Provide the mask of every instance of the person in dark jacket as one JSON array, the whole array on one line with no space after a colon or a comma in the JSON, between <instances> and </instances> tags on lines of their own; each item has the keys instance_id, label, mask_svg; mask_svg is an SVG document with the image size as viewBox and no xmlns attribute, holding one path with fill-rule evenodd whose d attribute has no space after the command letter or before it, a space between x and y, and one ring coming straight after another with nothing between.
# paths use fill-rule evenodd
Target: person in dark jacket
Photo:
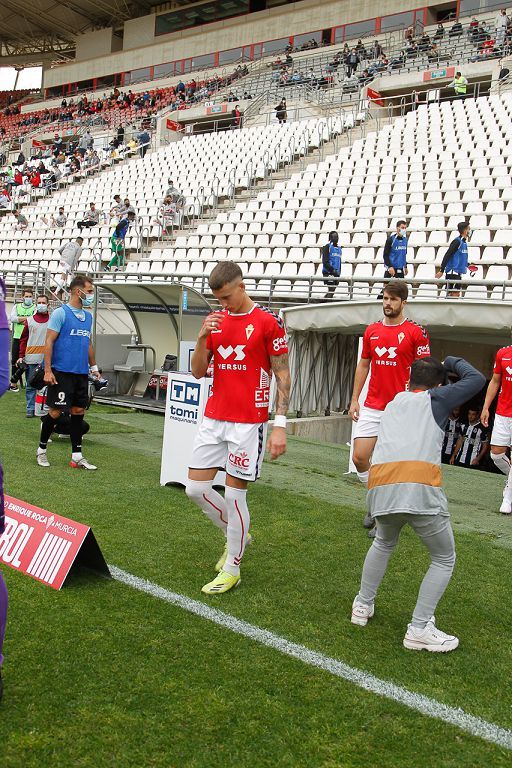
<instances>
[{"instance_id":1,"label":"person in dark jacket","mask_svg":"<svg viewBox=\"0 0 512 768\"><path fill-rule=\"evenodd\" d=\"M447 281L447 297L459 298L461 294L460 287L461 276L468 271L468 242L471 232L469 222L462 222L458 224L458 236L452 240L444 256L440 267L436 274L436 278L440 278L445 274Z\"/></svg>"},{"instance_id":2,"label":"person in dark jacket","mask_svg":"<svg viewBox=\"0 0 512 768\"><path fill-rule=\"evenodd\" d=\"M339 278L341 271L341 260L342 248L338 245L339 239L337 231L331 231L329 234L329 242L322 247L322 273L324 276L324 283L328 288L325 299L330 299L334 294L338 281L331 278Z\"/></svg>"}]
</instances>

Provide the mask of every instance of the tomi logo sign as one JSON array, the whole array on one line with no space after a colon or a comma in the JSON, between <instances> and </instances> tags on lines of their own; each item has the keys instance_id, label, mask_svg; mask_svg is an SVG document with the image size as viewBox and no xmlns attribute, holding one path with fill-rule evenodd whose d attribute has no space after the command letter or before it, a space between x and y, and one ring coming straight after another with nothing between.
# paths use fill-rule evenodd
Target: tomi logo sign
<instances>
[{"instance_id":1,"label":"tomi logo sign","mask_svg":"<svg viewBox=\"0 0 512 768\"><path fill-rule=\"evenodd\" d=\"M197 423L198 419L201 388L200 385L193 382L185 382L178 380L171 380L169 387L170 415L173 420L191 423Z\"/></svg>"}]
</instances>

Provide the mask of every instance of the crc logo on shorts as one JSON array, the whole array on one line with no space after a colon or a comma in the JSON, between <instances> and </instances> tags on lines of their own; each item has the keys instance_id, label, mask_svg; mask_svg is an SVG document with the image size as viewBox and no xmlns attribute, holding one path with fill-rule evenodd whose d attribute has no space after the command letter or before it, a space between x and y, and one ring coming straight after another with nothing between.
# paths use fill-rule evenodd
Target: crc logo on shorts
<instances>
[{"instance_id":1,"label":"crc logo on shorts","mask_svg":"<svg viewBox=\"0 0 512 768\"><path fill-rule=\"evenodd\" d=\"M228 462L233 466L242 469L248 469L250 462L249 457L247 453L243 451L239 453L229 453L228 458Z\"/></svg>"},{"instance_id":2,"label":"crc logo on shorts","mask_svg":"<svg viewBox=\"0 0 512 768\"><path fill-rule=\"evenodd\" d=\"M190 423L197 423L198 419L200 397L201 389L200 385L193 382L186 382L178 380L171 380L169 388L170 414L172 420Z\"/></svg>"}]
</instances>

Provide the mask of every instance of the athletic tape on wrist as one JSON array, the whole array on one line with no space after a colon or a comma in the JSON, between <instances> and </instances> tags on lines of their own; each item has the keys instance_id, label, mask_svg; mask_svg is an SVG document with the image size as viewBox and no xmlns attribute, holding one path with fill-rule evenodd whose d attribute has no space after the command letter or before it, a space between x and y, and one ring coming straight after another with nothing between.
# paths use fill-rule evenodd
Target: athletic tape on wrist
<instances>
[{"instance_id":1,"label":"athletic tape on wrist","mask_svg":"<svg viewBox=\"0 0 512 768\"><path fill-rule=\"evenodd\" d=\"M287 421L286 416L282 415L276 415L274 421L274 425L275 427L279 427L286 428Z\"/></svg>"}]
</instances>

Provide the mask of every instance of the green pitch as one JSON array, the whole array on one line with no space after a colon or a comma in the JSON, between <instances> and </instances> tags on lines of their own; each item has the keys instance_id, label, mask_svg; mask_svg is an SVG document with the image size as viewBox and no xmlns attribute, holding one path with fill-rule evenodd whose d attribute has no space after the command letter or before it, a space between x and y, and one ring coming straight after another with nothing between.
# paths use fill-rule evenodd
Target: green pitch
<instances>
[{"instance_id":1,"label":"green pitch","mask_svg":"<svg viewBox=\"0 0 512 768\"><path fill-rule=\"evenodd\" d=\"M429 768L511 766L512 752L483 741L262 646L115 581L80 574L60 594L3 566L10 593L10 614L5 649L4 700L0 706L0 767L5 768L348 768ZM507 728L512 728L510 564L512 555L512 520L498 516L502 477L451 468L444 472L457 541L458 557L454 578L437 612L438 626L461 637L460 649L448 655L407 652L400 645L428 559L420 544L405 530L378 597L375 617L366 629L352 626L348 617L369 542L361 525L365 493L355 479L341 475L347 464L347 449L291 438L287 455L276 464L265 463L263 480L250 490L254 543L246 552L241 589L203 602L396 684ZM100 468L95 474L68 469L69 442L56 440L49 447L50 470L38 468L35 459L39 420L25 420L23 396L7 393L0 403L0 451L4 464L8 494L91 525L108 562L174 591L202 601L200 587L213 576L213 566L222 548L221 536L179 489L159 487L159 460L163 417L98 407L88 416L93 430L84 442L84 454Z\"/></svg>"}]
</instances>

